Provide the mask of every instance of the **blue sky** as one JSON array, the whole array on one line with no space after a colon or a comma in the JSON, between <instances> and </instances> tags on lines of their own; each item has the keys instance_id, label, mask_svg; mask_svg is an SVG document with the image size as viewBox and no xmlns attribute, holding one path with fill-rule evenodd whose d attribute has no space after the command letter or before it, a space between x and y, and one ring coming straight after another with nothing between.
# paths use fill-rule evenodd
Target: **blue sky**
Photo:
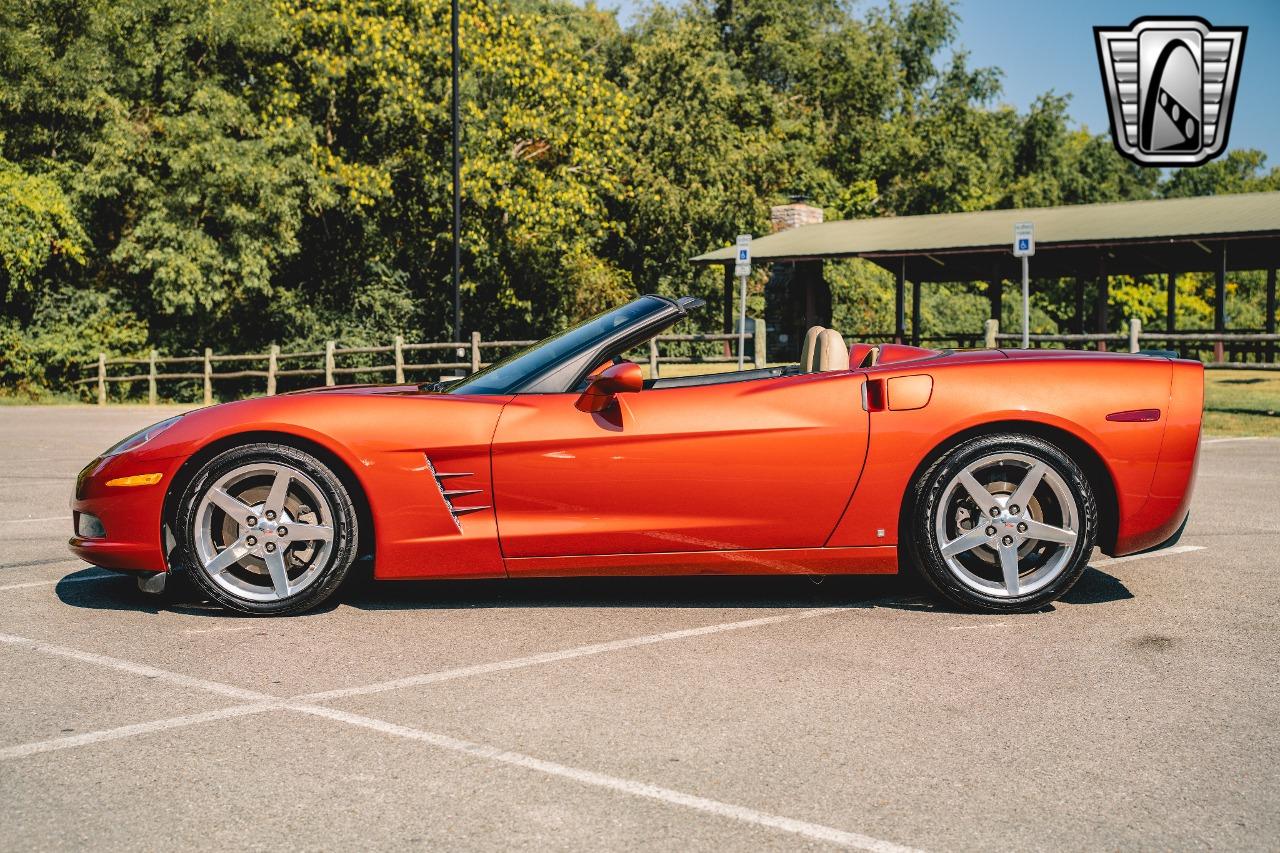
<instances>
[{"instance_id":1,"label":"blue sky","mask_svg":"<svg viewBox=\"0 0 1280 853\"><path fill-rule=\"evenodd\" d=\"M1280 0L1216 0L1212 2L1139 3L1122 0L1057 0L993 2L989 0L960 0L955 4L961 19L958 47L969 52L971 66L999 66L1004 72L1002 100L1024 111L1037 95L1049 90L1072 95L1070 109L1074 119L1096 133L1106 131L1109 125L1092 34L1093 25L1126 26L1137 16L1193 14L1206 18L1213 25L1249 26L1239 89L1229 139L1229 149L1256 148L1268 154L1268 166L1280 166ZM645 4L634 0L596 0L601 8L618 8L624 22Z\"/></svg>"}]
</instances>

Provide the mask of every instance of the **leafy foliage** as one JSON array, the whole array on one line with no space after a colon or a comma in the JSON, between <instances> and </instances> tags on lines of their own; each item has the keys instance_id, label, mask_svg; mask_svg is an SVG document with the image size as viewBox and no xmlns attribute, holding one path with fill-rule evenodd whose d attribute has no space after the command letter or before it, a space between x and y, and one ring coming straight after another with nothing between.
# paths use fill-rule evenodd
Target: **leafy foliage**
<instances>
[{"instance_id":1,"label":"leafy foliage","mask_svg":"<svg viewBox=\"0 0 1280 853\"><path fill-rule=\"evenodd\" d=\"M452 334L449 7L445 0L13 0L0 6L0 380L7 392L63 386L75 362L98 352L260 351L271 343L307 349L330 337L354 344L386 343L392 335L435 340ZM686 259L745 232L767 231L769 207L797 193L824 208L829 219L1280 189L1280 174L1255 151L1236 151L1206 166L1161 176L1118 157L1107 138L1071 125L1067 99L1049 92L1023 114L1000 103L1000 70L974 67L956 40L956 11L946 0L912 0L863 9L843 0L688 0L651 6L626 30L611 13L565 0L470 0L462 5L463 329L503 338L540 334L640 292L720 296L721 271L692 268ZM892 303L889 278L864 263L829 264L838 324L850 330L884 328ZM924 302L931 329L972 329L986 312L986 296L968 286L941 285ZM1115 282L1113 315L1161 316L1160 281L1142 278ZM1037 289L1034 323L1042 331L1064 324L1069 285L1050 281ZM1186 275L1180 305L1190 323L1210 304L1212 280ZM1238 319L1261 324L1256 275L1232 281ZM762 310L763 274L752 281L751 311ZM718 326L718 311L706 311L705 326Z\"/></svg>"}]
</instances>

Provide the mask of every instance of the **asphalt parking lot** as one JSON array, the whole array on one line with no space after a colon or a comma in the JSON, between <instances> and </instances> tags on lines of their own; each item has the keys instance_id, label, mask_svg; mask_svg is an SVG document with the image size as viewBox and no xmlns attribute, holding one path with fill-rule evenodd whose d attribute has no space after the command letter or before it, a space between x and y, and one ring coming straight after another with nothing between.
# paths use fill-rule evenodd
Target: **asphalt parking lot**
<instances>
[{"instance_id":1,"label":"asphalt parking lot","mask_svg":"<svg viewBox=\"0 0 1280 853\"><path fill-rule=\"evenodd\" d=\"M948 611L899 578L651 579L376 584L347 590L336 607L302 617L265 620L229 616L189 596L160 608L125 579L69 559L67 500L78 468L116 439L166 415L154 408L0 408L0 715L0 849L308 848L753 849L1275 849L1280 842L1280 628L1275 562L1280 554L1280 439L1210 439L1204 447L1191 523L1178 549L1137 558L1097 560L1068 598L1047 612L1008 618Z\"/></svg>"}]
</instances>

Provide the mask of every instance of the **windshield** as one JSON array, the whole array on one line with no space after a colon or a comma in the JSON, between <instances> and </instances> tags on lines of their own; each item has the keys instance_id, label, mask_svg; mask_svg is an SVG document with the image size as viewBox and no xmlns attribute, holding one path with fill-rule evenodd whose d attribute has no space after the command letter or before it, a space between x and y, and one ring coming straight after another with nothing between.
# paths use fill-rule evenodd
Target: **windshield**
<instances>
[{"instance_id":1,"label":"windshield","mask_svg":"<svg viewBox=\"0 0 1280 853\"><path fill-rule=\"evenodd\" d=\"M622 327L633 325L647 317L669 309L670 305L667 301L651 296L644 296L624 306L604 312L580 324L545 339L530 347L497 362L447 389L448 394L499 394L512 393L529 380L538 377L559 363L589 350L612 336Z\"/></svg>"}]
</instances>

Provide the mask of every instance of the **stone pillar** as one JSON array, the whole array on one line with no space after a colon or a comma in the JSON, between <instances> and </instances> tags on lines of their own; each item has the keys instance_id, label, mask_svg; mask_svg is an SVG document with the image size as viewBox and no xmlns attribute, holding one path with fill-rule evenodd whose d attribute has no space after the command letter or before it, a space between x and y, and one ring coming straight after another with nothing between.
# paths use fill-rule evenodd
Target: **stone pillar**
<instances>
[{"instance_id":1,"label":"stone pillar","mask_svg":"<svg viewBox=\"0 0 1280 853\"><path fill-rule=\"evenodd\" d=\"M823 274L823 260L773 263L765 291L768 361L773 362L788 362L797 360L805 332L812 325L829 325L831 321L831 293ZM823 211L800 201L770 208L773 233L823 222ZM732 267L726 270L726 331L735 331L734 318L737 314L731 310L733 286Z\"/></svg>"}]
</instances>

